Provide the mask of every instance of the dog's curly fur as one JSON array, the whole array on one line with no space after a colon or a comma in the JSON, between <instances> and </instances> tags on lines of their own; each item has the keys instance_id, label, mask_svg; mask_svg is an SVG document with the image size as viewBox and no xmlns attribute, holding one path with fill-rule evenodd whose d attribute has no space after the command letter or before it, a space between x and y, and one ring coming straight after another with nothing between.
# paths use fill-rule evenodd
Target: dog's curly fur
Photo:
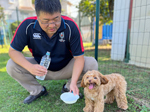
<instances>
[{"instance_id":1,"label":"dog's curly fur","mask_svg":"<svg viewBox=\"0 0 150 112\"><path fill-rule=\"evenodd\" d=\"M85 74L84 75L81 82L81 87L84 87L85 103L85 107L83 109L84 112L103 112L104 110L104 103L113 103L113 102L115 98L118 106L118 108L125 110L128 108L127 102L126 93L127 84L124 77L122 75L115 73L114 73L107 75L103 75L99 72L94 70L90 71L89 71ZM106 94L106 99L104 99L104 97Z\"/></svg>"}]
</instances>

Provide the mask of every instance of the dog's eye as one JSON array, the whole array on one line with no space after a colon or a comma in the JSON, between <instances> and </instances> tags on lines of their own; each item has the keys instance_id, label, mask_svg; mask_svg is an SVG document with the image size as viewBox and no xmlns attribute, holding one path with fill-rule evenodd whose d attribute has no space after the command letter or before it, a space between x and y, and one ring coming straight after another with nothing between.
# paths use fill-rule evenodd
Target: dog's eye
<instances>
[{"instance_id":1,"label":"dog's eye","mask_svg":"<svg viewBox=\"0 0 150 112\"><path fill-rule=\"evenodd\" d=\"M88 76L87 79L89 78Z\"/></svg>"},{"instance_id":2,"label":"dog's eye","mask_svg":"<svg viewBox=\"0 0 150 112\"><path fill-rule=\"evenodd\" d=\"M94 77L94 79L97 79L97 77Z\"/></svg>"}]
</instances>

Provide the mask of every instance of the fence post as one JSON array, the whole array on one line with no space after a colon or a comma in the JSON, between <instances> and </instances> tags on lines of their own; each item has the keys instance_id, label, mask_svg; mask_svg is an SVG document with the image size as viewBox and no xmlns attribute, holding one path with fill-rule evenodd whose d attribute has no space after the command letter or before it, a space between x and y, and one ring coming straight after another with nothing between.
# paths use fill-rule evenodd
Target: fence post
<instances>
[{"instance_id":1,"label":"fence post","mask_svg":"<svg viewBox=\"0 0 150 112\"><path fill-rule=\"evenodd\" d=\"M126 52L124 62L128 63L130 59L130 54L129 50L130 40L131 26L132 13L133 1L134 0L130 0L130 7L129 12L130 10L129 14L128 27L127 34L127 38L126 42L127 40L126 48Z\"/></svg>"},{"instance_id":2,"label":"fence post","mask_svg":"<svg viewBox=\"0 0 150 112\"><path fill-rule=\"evenodd\" d=\"M4 38L4 44L8 45L7 44L6 33L6 30L4 29L6 29L3 21L1 21L2 23L3 32Z\"/></svg>"},{"instance_id":3,"label":"fence post","mask_svg":"<svg viewBox=\"0 0 150 112\"><path fill-rule=\"evenodd\" d=\"M100 0L96 0L96 32L95 36L96 34L95 43L95 58L97 61L98 53L98 43L99 29L99 20L100 6Z\"/></svg>"},{"instance_id":4,"label":"fence post","mask_svg":"<svg viewBox=\"0 0 150 112\"><path fill-rule=\"evenodd\" d=\"M92 34L93 26L93 18L91 16L91 36L90 40L92 43L92 36L93 32Z\"/></svg>"},{"instance_id":5,"label":"fence post","mask_svg":"<svg viewBox=\"0 0 150 112\"><path fill-rule=\"evenodd\" d=\"M79 13L79 29L81 33L81 16L80 9L78 13ZM79 6L80 8L80 5Z\"/></svg>"},{"instance_id":6,"label":"fence post","mask_svg":"<svg viewBox=\"0 0 150 112\"><path fill-rule=\"evenodd\" d=\"M0 43L2 46L3 49L3 39L1 34L1 30L0 32Z\"/></svg>"},{"instance_id":7,"label":"fence post","mask_svg":"<svg viewBox=\"0 0 150 112\"><path fill-rule=\"evenodd\" d=\"M19 27L19 16L18 11L18 7L16 7L17 21Z\"/></svg>"}]
</instances>

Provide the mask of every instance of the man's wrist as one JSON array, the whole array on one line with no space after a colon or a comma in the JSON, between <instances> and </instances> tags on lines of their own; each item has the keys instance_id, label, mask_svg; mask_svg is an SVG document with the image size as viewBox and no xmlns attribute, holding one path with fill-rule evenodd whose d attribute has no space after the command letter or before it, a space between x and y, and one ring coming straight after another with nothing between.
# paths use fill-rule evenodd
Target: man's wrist
<instances>
[{"instance_id":1,"label":"man's wrist","mask_svg":"<svg viewBox=\"0 0 150 112\"><path fill-rule=\"evenodd\" d=\"M30 72L31 67L32 69L33 64L32 63L28 63L28 66L25 67L26 70Z\"/></svg>"},{"instance_id":2,"label":"man's wrist","mask_svg":"<svg viewBox=\"0 0 150 112\"><path fill-rule=\"evenodd\" d=\"M77 81L73 81L72 79L71 84L76 85L77 83Z\"/></svg>"}]
</instances>

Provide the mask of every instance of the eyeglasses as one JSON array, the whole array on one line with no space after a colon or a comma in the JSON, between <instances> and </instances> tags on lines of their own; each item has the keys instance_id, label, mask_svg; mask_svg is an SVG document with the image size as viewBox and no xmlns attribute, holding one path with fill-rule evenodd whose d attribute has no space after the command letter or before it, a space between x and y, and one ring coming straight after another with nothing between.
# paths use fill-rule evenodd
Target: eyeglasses
<instances>
[{"instance_id":1,"label":"eyeglasses","mask_svg":"<svg viewBox=\"0 0 150 112\"><path fill-rule=\"evenodd\" d=\"M40 21L42 25L47 26L51 24L55 24L56 25L60 24L61 21L49 22L51 23L47 22L42 22L38 17L39 22Z\"/></svg>"}]
</instances>

